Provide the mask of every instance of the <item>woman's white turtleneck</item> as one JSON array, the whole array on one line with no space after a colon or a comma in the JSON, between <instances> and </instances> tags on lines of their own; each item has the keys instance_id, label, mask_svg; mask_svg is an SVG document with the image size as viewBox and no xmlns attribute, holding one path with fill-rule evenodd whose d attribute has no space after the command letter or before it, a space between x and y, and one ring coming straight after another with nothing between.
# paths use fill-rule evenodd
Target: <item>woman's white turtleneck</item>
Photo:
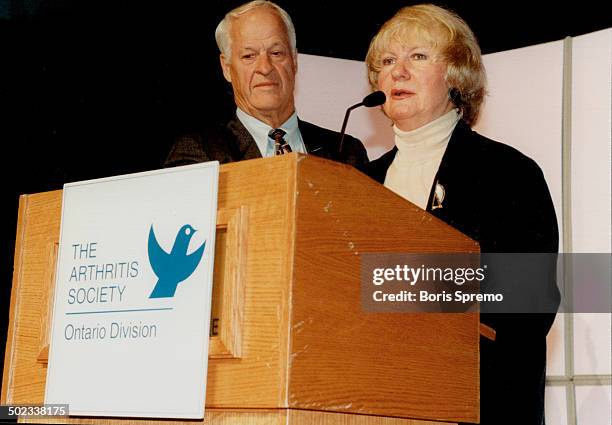
<instances>
[{"instance_id":1,"label":"woman's white turtleneck","mask_svg":"<svg viewBox=\"0 0 612 425\"><path fill-rule=\"evenodd\" d=\"M402 131L394 125L395 139L395 144L398 150L393 162L387 171L384 186L425 210L434 179L453 131L460 118L460 116L455 108L444 115L420 128L410 131Z\"/></svg>"}]
</instances>

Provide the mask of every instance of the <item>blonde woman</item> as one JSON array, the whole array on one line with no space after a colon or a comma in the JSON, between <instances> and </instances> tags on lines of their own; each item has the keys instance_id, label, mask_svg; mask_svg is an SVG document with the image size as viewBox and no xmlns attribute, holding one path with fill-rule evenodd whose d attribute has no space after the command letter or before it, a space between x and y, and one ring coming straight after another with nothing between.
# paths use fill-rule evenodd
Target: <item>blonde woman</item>
<instances>
[{"instance_id":1,"label":"blonde woman","mask_svg":"<svg viewBox=\"0 0 612 425\"><path fill-rule=\"evenodd\" d=\"M486 78L479 47L474 35L466 23L454 13L437 6L424 4L404 8L384 24L371 42L366 59L371 90L382 90L388 99L381 108L393 123L395 147L365 168L369 175L399 195L433 214L479 242L483 253L556 253L558 248L558 230L553 204L541 170L535 162L509 146L490 140L471 130L478 117L486 92ZM481 424L509 424L543 424L546 336L555 314L482 314L480 320L497 330L496 342L481 341ZM556 310L559 295L552 277L538 282L539 291L553 298Z\"/></svg>"}]
</instances>

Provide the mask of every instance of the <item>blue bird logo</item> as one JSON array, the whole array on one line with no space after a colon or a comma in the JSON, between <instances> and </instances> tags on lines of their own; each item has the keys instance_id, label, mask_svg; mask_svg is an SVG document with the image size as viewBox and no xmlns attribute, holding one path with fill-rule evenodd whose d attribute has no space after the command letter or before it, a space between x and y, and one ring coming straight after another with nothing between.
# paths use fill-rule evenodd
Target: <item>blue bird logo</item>
<instances>
[{"instance_id":1,"label":"blue bird logo","mask_svg":"<svg viewBox=\"0 0 612 425\"><path fill-rule=\"evenodd\" d=\"M193 234L197 231L191 226L187 224L180 228L176 236L172 249L170 253L161 248L156 238L152 224L150 229L148 241L148 250L149 260L152 268L159 280L157 282L149 298L166 298L174 296L179 283L187 279L195 270L200 262L204 252L206 241L195 251L187 256L188 247Z\"/></svg>"}]
</instances>

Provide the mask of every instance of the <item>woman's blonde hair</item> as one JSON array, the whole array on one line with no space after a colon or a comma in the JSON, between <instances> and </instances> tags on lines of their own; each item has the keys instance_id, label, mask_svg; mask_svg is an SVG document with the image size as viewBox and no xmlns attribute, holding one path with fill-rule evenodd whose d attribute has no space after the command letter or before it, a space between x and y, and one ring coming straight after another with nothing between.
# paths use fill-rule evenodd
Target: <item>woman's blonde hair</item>
<instances>
[{"instance_id":1,"label":"woman's blonde hair","mask_svg":"<svg viewBox=\"0 0 612 425\"><path fill-rule=\"evenodd\" d=\"M448 64L445 78L449 88L449 96L457 108L461 110L463 119L469 126L476 122L486 93L486 76L478 43L473 33L465 21L453 12L431 4L423 4L401 8L390 20L385 23L370 43L366 59L369 82L373 90L377 90L378 76L382 67L381 56L392 42L403 44L415 35L436 49L439 53L437 59Z\"/></svg>"}]
</instances>

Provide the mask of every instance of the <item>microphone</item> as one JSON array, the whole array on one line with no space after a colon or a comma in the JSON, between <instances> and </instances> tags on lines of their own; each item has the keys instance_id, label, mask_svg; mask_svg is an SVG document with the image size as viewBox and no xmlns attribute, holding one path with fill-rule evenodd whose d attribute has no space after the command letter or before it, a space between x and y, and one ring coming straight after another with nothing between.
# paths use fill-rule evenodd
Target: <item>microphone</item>
<instances>
[{"instance_id":1,"label":"microphone","mask_svg":"<svg viewBox=\"0 0 612 425\"><path fill-rule=\"evenodd\" d=\"M385 93L381 91L377 91L372 93L363 98L363 99L360 103L350 106L346 111L341 131L340 142L338 153L340 154L342 150L346 127L350 113L354 109L361 106L372 107L381 105L385 103L386 99Z\"/></svg>"}]
</instances>

